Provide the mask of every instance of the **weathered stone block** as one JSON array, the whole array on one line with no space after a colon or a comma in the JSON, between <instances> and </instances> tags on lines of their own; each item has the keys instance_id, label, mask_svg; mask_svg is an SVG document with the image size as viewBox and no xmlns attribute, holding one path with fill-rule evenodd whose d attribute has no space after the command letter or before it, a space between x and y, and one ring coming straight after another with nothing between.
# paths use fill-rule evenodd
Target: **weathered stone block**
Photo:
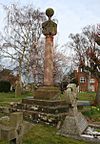
<instances>
[{"instance_id":1,"label":"weathered stone block","mask_svg":"<svg viewBox=\"0 0 100 144\"><path fill-rule=\"evenodd\" d=\"M11 113L10 116L7 116L0 118L0 140L6 140L13 144L13 143L20 144L22 143L22 138L24 133L25 133L30 129L32 125L24 121L23 120L23 113L21 112L14 112L16 113Z\"/></svg>"},{"instance_id":2,"label":"weathered stone block","mask_svg":"<svg viewBox=\"0 0 100 144\"><path fill-rule=\"evenodd\" d=\"M60 130L60 133L63 135L75 135L80 136L88 126L87 120L85 118L79 111L77 114L73 116L68 116L70 115L66 116L66 117L62 126Z\"/></svg>"},{"instance_id":3,"label":"weathered stone block","mask_svg":"<svg viewBox=\"0 0 100 144\"><path fill-rule=\"evenodd\" d=\"M22 123L23 123L23 113L21 112L13 112L15 113L11 113L10 117L12 126L16 126Z\"/></svg>"},{"instance_id":4,"label":"weathered stone block","mask_svg":"<svg viewBox=\"0 0 100 144\"><path fill-rule=\"evenodd\" d=\"M34 99L43 99L41 100L48 99L52 99L50 100L55 99L59 98L60 93L61 93L58 87L50 86L42 86L44 87L39 87L34 93Z\"/></svg>"},{"instance_id":5,"label":"weathered stone block","mask_svg":"<svg viewBox=\"0 0 100 144\"><path fill-rule=\"evenodd\" d=\"M42 99L44 100L40 99L27 98L23 99L22 100L22 104L20 105L18 105L18 109L23 111L24 112L23 116L24 114L24 119L32 122L36 122L40 121L45 122L49 122L49 124L57 125L58 122L63 120L64 120L66 115L68 114L69 110L69 104L66 103L66 101L58 100L54 100Z\"/></svg>"},{"instance_id":6,"label":"weathered stone block","mask_svg":"<svg viewBox=\"0 0 100 144\"><path fill-rule=\"evenodd\" d=\"M16 136L14 128L9 127L5 127L4 129L4 126L2 130L1 128L1 139L4 140L10 141L10 140L15 138Z\"/></svg>"}]
</instances>

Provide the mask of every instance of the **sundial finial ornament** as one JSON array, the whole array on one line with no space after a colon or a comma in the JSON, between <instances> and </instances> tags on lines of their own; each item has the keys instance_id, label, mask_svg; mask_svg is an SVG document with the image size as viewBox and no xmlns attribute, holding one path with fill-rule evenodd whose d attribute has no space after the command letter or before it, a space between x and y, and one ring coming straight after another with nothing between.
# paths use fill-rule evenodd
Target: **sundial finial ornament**
<instances>
[{"instance_id":1,"label":"sundial finial ornament","mask_svg":"<svg viewBox=\"0 0 100 144\"><path fill-rule=\"evenodd\" d=\"M50 20L51 18L54 14L54 10L52 8L48 8L46 11L46 15L47 15Z\"/></svg>"},{"instance_id":2,"label":"sundial finial ornament","mask_svg":"<svg viewBox=\"0 0 100 144\"><path fill-rule=\"evenodd\" d=\"M48 18L48 20L42 23L42 33L46 36L51 35L49 36L53 36L57 34L57 24L52 20L51 19L51 18L54 14L54 10L52 8L49 8L46 10L46 14Z\"/></svg>"}]
</instances>

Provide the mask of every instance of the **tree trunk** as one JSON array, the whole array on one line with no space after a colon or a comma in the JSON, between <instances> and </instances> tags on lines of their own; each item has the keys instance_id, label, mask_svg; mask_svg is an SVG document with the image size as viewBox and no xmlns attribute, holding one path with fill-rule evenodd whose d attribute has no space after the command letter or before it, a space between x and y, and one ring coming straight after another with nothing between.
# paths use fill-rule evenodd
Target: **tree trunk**
<instances>
[{"instance_id":1,"label":"tree trunk","mask_svg":"<svg viewBox=\"0 0 100 144\"><path fill-rule=\"evenodd\" d=\"M98 81L98 87L95 100L95 104L99 106L100 106L100 78Z\"/></svg>"},{"instance_id":2,"label":"tree trunk","mask_svg":"<svg viewBox=\"0 0 100 144\"><path fill-rule=\"evenodd\" d=\"M19 85L21 93L22 93L23 90L21 77L22 73L22 58L19 58Z\"/></svg>"}]
</instances>

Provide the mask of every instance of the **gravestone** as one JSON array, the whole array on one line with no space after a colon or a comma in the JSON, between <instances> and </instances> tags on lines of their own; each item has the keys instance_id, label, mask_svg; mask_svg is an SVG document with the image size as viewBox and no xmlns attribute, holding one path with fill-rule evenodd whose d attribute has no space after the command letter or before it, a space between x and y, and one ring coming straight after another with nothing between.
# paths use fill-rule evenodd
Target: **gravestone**
<instances>
[{"instance_id":1,"label":"gravestone","mask_svg":"<svg viewBox=\"0 0 100 144\"><path fill-rule=\"evenodd\" d=\"M11 113L10 116L5 116L0 118L0 140L5 140L9 142L11 143L9 144L20 144L22 143L22 139L23 135L26 131L26 127L27 128L27 132L31 127L31 125L23 120L23 113L21 112L13 112L15 113Z\"/></svg>"},{"instance_id":2,"label":"gravestone","mask_svg":"<svg viewBox=\"0 0 100 144\"><path fill-rule=\"evenodd\" d=\"M66 116L62 126L60 130L60 133L63 135L75 135L79 136L85 131L88 126L88 123L84 116L83 116L81 112L78 112L77 105L77 93L78 95L77 90L77 88L75 84L70 84L67 86L67 90L65 92L67 104L68 102L70 105L69 112L67 116Z\"/></svg>"},{"instance_id":3,"label":"gravestone","mask_svg":"<svg viewBox=\"0 0 100 144\"><path fill-rule=\"evenodd\" d=\"M16 81L15 93L15 97L21 96L21 86L19 81Z\"/></svg>"}]
</instances>

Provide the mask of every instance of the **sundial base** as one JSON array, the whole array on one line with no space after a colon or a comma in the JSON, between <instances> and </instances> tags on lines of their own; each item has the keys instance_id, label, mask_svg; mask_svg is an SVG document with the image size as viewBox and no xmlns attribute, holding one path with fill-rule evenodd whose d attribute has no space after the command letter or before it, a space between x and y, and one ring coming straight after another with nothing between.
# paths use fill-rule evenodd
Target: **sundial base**
<instances>
[{"instance_id":1,"label":"sundial base","mask_svg":"<svg viewBox=\"0 0 100 144\"><path fill-rule=\"evenodd\" d=\"M52 86L44 86L40 87L36 90L35 90L33 94L34 96L33 95L34 99L47 100L54 100L52 99L56 100L54 99L59 99L60 93L61 93L58 87Z\"/></svg>"}]
</instances>

